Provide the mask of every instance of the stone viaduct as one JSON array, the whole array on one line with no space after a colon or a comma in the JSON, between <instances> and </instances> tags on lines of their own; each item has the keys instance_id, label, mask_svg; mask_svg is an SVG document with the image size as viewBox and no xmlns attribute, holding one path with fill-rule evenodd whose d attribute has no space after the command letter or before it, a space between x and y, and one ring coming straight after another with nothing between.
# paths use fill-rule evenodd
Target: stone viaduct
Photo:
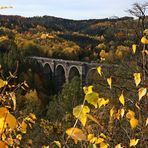
<instances>
[{"instance_id":1,"label":"stone viaduct","mask_svg":"<svg viewBox=\"0 0 148 148\"><path fill-rule=\"evenodd\" d=\"M83 87L84 85L88 85L92 83L89 78L93 76L94 71L96 71L96 68L100 65L99 63L87 62L76 61L68 60L56 59L50 58L38 57L34 56L32 57L28 57L29 61L32 62L37 62L42 67L44 74L48 74L51 80L54 80L56 87L61 88L62 86L65 82L68 82L73 79L72 78L76 76L80 77Z\"/></svg>"}]
</instances>

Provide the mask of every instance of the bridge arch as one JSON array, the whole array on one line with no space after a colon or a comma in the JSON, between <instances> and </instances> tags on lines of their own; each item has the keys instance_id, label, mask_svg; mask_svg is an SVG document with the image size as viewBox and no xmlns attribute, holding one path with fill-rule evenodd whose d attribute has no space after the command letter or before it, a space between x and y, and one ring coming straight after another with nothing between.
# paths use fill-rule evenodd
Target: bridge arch
<instances>
[{"instance_id":1,"label":"bridge arch","mask_svg":"<svg viewBox=\"0 0 148 148\"><path fill-rule=\"evenodd\" d=\"M52 80L53 76L53 72L51 67L49 63L45 63L43 66L43 72L46 77L50 80Z\"/></svg>"},{"instance_id":2,"label":"bridge arch","mask_svg":"<svg viewBox=\"0 0 148 148\"><path fill-rule=\"evenodd\" d=\"M77 66L72 66L69 68L68 75L68 80L69 82L76 76L80 77L80 72Z\"/></svg>"},{"instance_id":3,"label":"bridge arch","mask_svg":"<svg viewBox=\"0 0 148 148\"><path fill-rule=\"evenodd\" d=\"M86 85L92 85L93 83L97 83L98 81L98 73L96 68L93 68L89 70L86 75L86 79L85 82L86 80Z\"/></svg>"},{"instance_id":4,"label":"bridge arch","mask_svg":"<svg viewBox=\"0 0 148 148\"><path fill-rule=\"evenodd\" d=\"M66 81L66 72L65 68L62 64L58 64L55 69L55 80L57 91L61 90L63 85Z\"/></svg>"}]
</instances>

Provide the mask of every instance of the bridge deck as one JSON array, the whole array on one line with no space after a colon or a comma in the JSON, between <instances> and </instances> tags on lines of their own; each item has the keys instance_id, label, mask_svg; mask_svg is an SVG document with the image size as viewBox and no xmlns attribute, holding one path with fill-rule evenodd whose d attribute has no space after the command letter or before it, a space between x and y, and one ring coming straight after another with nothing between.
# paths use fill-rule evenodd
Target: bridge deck
<instances>
[{"instance_id":1,"label":"bridge deck","mask_svg":"<svg viewBox=\"0 0 148 148\"><path fill-rule=\"evenodd\" d=\"M96 67L100 65L100 63L94 62L84 62L80 61L66 60L62 59L48 58L44 57L30 56L32 57L27 57L29 58L39 60L49 61L53 62L54 61L62 63L68 63L80 65L87 65L96 66Z\"/></svg>"}]
</instances>

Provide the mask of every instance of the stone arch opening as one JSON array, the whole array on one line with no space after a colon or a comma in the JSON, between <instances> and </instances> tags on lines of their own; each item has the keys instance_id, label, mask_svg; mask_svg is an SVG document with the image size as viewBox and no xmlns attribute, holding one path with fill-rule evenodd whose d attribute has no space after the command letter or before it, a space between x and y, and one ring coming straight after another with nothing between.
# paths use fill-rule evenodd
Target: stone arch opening
<instances>
[{"instance_id":1,"label":"stone arch opening","mask_svg":"<svg viewBox=\"0 0 148 148\"><path fill-rule=\"evenodd\" d=\"M55 79L56 87L57 91L60 91L61 90L64 83L66 82L65 73L64 67L62 65L58 65L56 68L55 73Z\"/></svg>"},{"instance_id":2,"label":"stone arch opening","mask_svg":"<svg viewBox=\"0 0 148 148\"><path fill-rule=\"evenodd\" d=\"M86 85L90 85L98 83L99 77L98 78L98 73L96 68L92 68L94 69L90 69L87 74L86 77Z\"/></svg>"},{"instance_id":3,"label":"stone arch opening","mask_svg":"<svg viewBox=\"0 0 148 148\"><path fill-rule=\"evenodd\" d=\"M47 63L46 63L43 68L43 72L45 77L49 80L52 80L53 73L51 68L49 64Z\"/></svg>"},{"instance_id":4,"label":"stone arch opening","mask_svg":"<svg viewBox=\"0 0 148 148\"><path fill-rule=\"evenodd\" d=\"M69 69L68 78L69 83L74 77L79 77L80 79L80 73L77 67L73 66Z\"/></svg>"}]
</instances>

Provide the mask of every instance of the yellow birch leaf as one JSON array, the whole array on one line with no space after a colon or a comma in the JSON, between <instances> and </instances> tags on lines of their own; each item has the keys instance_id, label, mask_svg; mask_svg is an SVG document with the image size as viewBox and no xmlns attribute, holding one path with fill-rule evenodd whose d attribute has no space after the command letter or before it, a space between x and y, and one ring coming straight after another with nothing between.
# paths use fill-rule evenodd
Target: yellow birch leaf
<instances>
[{"instance_id":1,"label":"yellow birch leaf","mask_svg":"<svg viewBox=\"0 0 148 148\"><path fill-rule=\"evenodd\" d=\"M120 145L122 144L118 144L114 147L117 148L124 148Z\"/></svg>"},{"instance_id":2,"label":"yellow birch leaf","mask_svg":"<svg viewBox=\"0 0 148 148\"><path fill-rule=\"evenodd\" d=\"M148 123L148 117L146 120L146 124L145 124L147 127Z\"/></svg>"},{"instance_id":3,"label":"yellow birch leaf","mask_svg":"<svg viewBox=\"0 0 148 148\"><path fill-rule=\"evenodd\" d=\"M7 144L12 147L14 143L13 139L11 138L13 137L9 137L8 139L7 137Z\"/></svg>"},{"instance_id":4,"label":"yellow birch leaf","mask_svg":"<svg viewBox=\"0 0 148 148\"><path fill-rule=\"evenodd\" d=\"M86 87L83 87L84 94L87 94L88 90L88 87L84 86Z\"/></svg>"},{"instance_id":5,"label":"yellow birch leaf","mask_svg":"<svg viewBox=\"0 0 148 148\"><path fill-rule=\"evenodd\" d=\"M91 85L92 86L88 86L88 92L86 93L92 93L93 91L93 86Z\"/></svg>"},{"instance_id":6,"label":"yellow birch leaf","mask_svg":"<svg viewBox=\"0 0 148 148\"><path fill-rule=\"evenodd\" d=\"M26 133L27 129L27 125L24 120L21 124L21 131L24 135Z\"/></svg>"},{"instance_id":7,"label":"yellow birch leaf","mask_svg":"<svg viewBox=\"0 0 148 148\"><path fill-rule=\"evenodd\" d=\"M17 139L21 141L22 139L22 135L20 134L19 133L16 137Z\"/></svg>"},{"instance_id":8,"label":"yellow birch leaf","mask_svg":"<svg viewBox=\"0 0 148 148\"><path fill-rule=\"evenodd\" d=\"M87 139L86 136L81 129L77 128L70 128L66 130L66 134L72 138L74 140L76 141L74 142L85 140Z\"/></svg>"},{"instance_id":9,"label":"yellow birch leaf","mask_svg":"<svg viewBox=\"0 0 148 148\"><path fill-rule=\"evenodd\" d=\"M93 137L92 140L91 138L89 142L93 144L93 142L94 144L97 139L97 137Z\"/></svg>"},{"instance_id":10,"label":"yellow birch leaf","mask_svg":"<svg viewBox=\"0 0 148 148\"><path fill-rule=\"evenodd\" d=\"M107 143L103 142L101 143L100 144L100 148L108 148L109 145Z\"/></svg>"},{"instance_id":11,"label":"yellow birch leaf","mask_svg":"<svg viewBox=\"0 0 148 148\"><path fill-rule=\"evenodd\" d=\"M88 103L94 105L95 108L97 108L98 101L99 97L99 94L95 92L91 92L93 93L88 93L85 95L85 99L86 99Z\"/></svg>"},{"instance_id":12,"label":"yellow birch leaf","mask_svg":"<svg viewBox=\"0 0 148 148\"><path fill-rule=\"evenodd\" d=\"M120 103L121 103L124 107L125 101L123 93L122 93L119 98Z\"/></svg>"},{"instance_id":13,"label":"yellow birch leaf","mask_svg":"<svg viewBox=\"0 0 148 148\"><path fill-rule=\"evenodd\" d=\"M102 67L100 65L97 69L98 72L101 77L102 75Z\"/></svg>"},{"instance_id":14,"label":"yellow birch leaf","mask_svg":"<svg viewBox=\"0 0 148 148\"><path fill-rule=\"evenodd\" d=\"M113 106L112 110L111 108L110 111L110 117L112 118L115 111Z\"/></svg>"},{"instance_id":15,"label":"yellow birch leaf","mask_svg":"<svg viewBox=\"0 0 148 148\"><path fill-rule=\"evenodd\" d=\"M37 119L35 114L31 113L28 115L34 120L36 120Z\"/></svg>"},{"instance_id":16,"label":"yellow birch leaf","mask_svg":"<svg viewBox=\"0 0 148 148\"><path fill-rule=\"evenodd\" d=\"M121 114L120 108L116 114L116 117L119 121L120 119L120 114L121 116L120 112Z\"/></svg>"},{"instance_id":17,"label":"yellow birch leaf","mask_svg":"<svg viewBox=\"0 0 148 148\"><path fill-rule=\"evenodd\" d=\"M91 115L89 114L87 114L87 117L91 120L98 124L99 124L98 120Z\"/></svg>"},{"instance_id":18,"label":"yellow birch leaf","mask_svg":"<svg viewBox=\"0 0 148 148\"><path fill-rule=\"evenodd\" d=\"M89 142L93 137L94 139L94 134L88 134L87 139Z\"/></svg>"},{"instance_id":19,"label":"yellow birch leaf","mask_svg":"<svg viewBox=\"0 0 148 148\"><path fill-rule=\"evenodd\" d=\"M95 144L99 144L103 142L105 140L102 138L97 138L95 142Z\"/></svg>"},{"instance_id":20,"label":"yellow birch leaf","mask_svg":"<svg viewBox=\"0 0 148 148\"><path fill-rule=\"evenodd\" d=\"M131 119L135 117L135 113L133 111L129 110L128 111L127 115L126 113L126 118L129 119Z\"/></svg>"},{"instance_id":21,"label":"yellow birch leaf","mask_svg":"<svg viewBox=\"0 0 148 148\"><path fill-rule=\"evenodd\" d=\"M103 106L105 106L109 103L109 99L105 100L104 98L100 98L98 101L99 108Z\"/></svg>"},{"instance_id":22,"label":"yellow birch leaf","mask_svg":"<svg viewBox=\"0 0 148 148\"><path fill-rule=\"evenodd\" d=\"M144 50L145 54L148 55L148 50Z\"/></svg>"},{"instance_id":23,"label":"yellow birch leaf","mask_svg":"<svg viewBox=\"0 0 148 148\"><path fill-rule=\"evenodd\" d=\"M54 143L60 148L61 148L61 143L58 141L53 141L53 143Z\"/></svg>"},{"instance_id":24,"label":"yellow birch leaf","mask_svg":"<svg viewBox=\"0 0 148 148\"><path fill-rule=\"evenodd\" d=\"M138 120L134 117L130 119L130 124L132 129L134 129L138 124Z\"/></svg>"},{"instance_id":25,"label":"yellow birch leaf","mask_svg":"<svg viewBox=\"0 0 148 148\"><path fill-rule=\"evenodd\" d=\"M136 52L136 46L138 45L134 44L133 43L132 48L133 54L137 53Z\"/></svg>"},{"instance_id":26,"label":"yellow birch leaf","mask_svg":"<svg viewBox=\"0 0 148 148\"><path fill-rule=\"evenodd\" d=\"M130 147L135 146L138 144L139 139L131 139L130 142Z\"/></svg>"},{"instance_id":27,"label":"yellow birch leaf","mask_svg":"<svg viewBox=\"0 0 148 148\"><path fill-rule=\"evenodd\" d=\"M0 148L8 148L8 147L6 143L2 141L0 141Z\"/></svg>"},{"instance_id":28,"label":"yellow birch leaf","mask_svg":"<svg viewBox=\"0 0 148 148\"><path fill-rule=\"evenodd\" d=\"M1 107L0 110L0 118L6 117L4 116L9 112L7 108L3 107Z\"/></svg>"},{"instance_id":29,"label":"yellow birch leaf","mask_svg":"<svg viewBox=\"0 0 148 148\"><path fill-rule=\"evenodd\" d=\"M93 86L91 85L87 87L86 86L84 87L83 88L84 93L87 94L93 93Z\"/></svg>"},{"instance_id":30,"label":"yellow birch leaf","mask_svg":"<svg viewBox=\"0 0 148 148\"><path fill-rule=\"evenodd\" d=\"M112 78L110 77L111 78L107 78L108 86L109 84L111 90L112 85Z\"/></svg>"},{"instance_id":31,"label":"yellow birch leaf","mask_svg":"<svg viewBox=\"0 0 148 148\"><path fill-rule=\"evenodd\" d=\"M6 118L6 122L9 126L11 129L15 129L17 125L17 120L16 119L12 114L8 113Z\"/></svg>"},{"instance_id":32,"label":"yellow birch leaf","mask_svg":"<svg viewBox=\"0 0 148 148\"><path fill-rule=\"evenodd\" d=\"M78 105L80 106L76 106L73 110L73 115L77 118L79 119L83 126L85 126L87 119L87 114L88 112L89 114L90 110L88 106Z\"/></svg>"},{"instance_id":33,"label":"yellow birch leaf","mask_svg":"<svg viewBox=\"0 0 148 148\"><path fill-rule=\"evenodd\" d=\"M0 135L4 130L4 124L5 118L0 118Z\"/></svg>"},{"instance_id":34,"label":"yellow birch leaf","mask_svg":"<svg viewBox=\"0 0 148 148\"><path fill-rule=\"evenodd\" d=\"M6 137L5 133L3 133L1 138L3 142L4 141L5 141L7 137Z\"/></svg>"},{"instance_id":35,"label":"yellow birch leaf","mask_svg":"<svg viewBox=\"0 0 148 148\"><path fill-rule=\"evenodd\" d=\"M147 41L146 37L142 37L141 40L142 43L144 44L148 44L148 39Z\"/></svg>"},{"instance_id":36,"label":"yellow birch leaf","mask_svg":"<svg viewBox=\"0 0 148 148\"><path fill-rule=\"evenodd\" d=\"M139 102L142 98L142 97L146 95L147 91L147 89L142 87L142 89L141 87L138 91L139 98Z\"/></svg>"},{"instance_id":37,"label":"yellow birch leaf","mask_svg":"<svg viewBox=\"0 0 148 148\"><path fill-rule=\"evenodd\" d=\"M4 80L0 79L0 88L1 88L8 84L7 81L2 81Z\"/></svg>"},{"instance_id":38,"label":"yellow birch leaf","mask_svg":"<svg viewBox=\"0 0 148 148\"><path fill-rule=\"evenodd\" d=\"M133 76L134 74L134 79L136 86L136 87L140 84L141 80L141 73L134 73Z\"/></svg>"},{"instance_id":39,"label":"yellow birch leaf","mask_svg":"<svg viewBox=\"0 0 148 148\"><path fill-rule=\"evenodd\" d=\"M125 109L123 107L120 111L121 118L123 118L123 117L125 113Z\"/></svg>"},{"instance_id":40,"label":"yellow birch leaf","mask_svg":"<svg viewBox=\"0 0 148 148\"><path fill-rule=\"evenodd\" d=\"M100 137L101 137L105 139L107 138L106 135L105 136L102 132L100 135Z\"/></svg>"}]
</instances>

